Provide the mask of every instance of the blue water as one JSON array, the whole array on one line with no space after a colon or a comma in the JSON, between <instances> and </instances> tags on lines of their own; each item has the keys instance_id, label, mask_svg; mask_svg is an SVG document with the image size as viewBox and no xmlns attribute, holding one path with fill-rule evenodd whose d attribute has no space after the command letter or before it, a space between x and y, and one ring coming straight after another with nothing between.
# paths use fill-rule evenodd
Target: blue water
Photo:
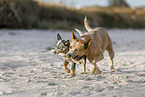
<instances>
[{"instance_id":1,"label":"blue water","mask_svg":"<svg viewBox=\"0 0 145 97\"><path fill-rule=\"evenodd\" d=\"M93 6L97 5L102 6L107 6L108 5L108 1L110 0L40 0L38 1L42 1L54 3L58 3L63 2L64 5L69 6L73 6L77 8L83 7L86 6ZM129 5L134 8L134 7L145 6L145 0L126 0L126 3L127 1Z\"/></svg>"}]
</instances>

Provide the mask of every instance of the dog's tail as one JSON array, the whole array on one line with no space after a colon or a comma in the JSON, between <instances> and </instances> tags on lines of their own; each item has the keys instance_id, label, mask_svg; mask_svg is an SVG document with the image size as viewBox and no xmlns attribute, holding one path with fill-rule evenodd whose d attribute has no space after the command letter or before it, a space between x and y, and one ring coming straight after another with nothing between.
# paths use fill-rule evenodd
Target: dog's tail
<instances>
[{"instance_id":1,"label":"dog's tail","mask_svg":"<svg viewBox=\"0 0 145 97\"><path fill-rule=\"evenodd\" d=\"M77 32L78 32L81 37L83 34L79 29L75 29L76 31Z\"/></svg>"},{"instance_id":2,"label":"dog's tail","mask_svg":"<svg viewBox=\"0 0 145 97\"><path fill-rule=\"evenodd\" d=\"M84 23L85 27L88 32L92 31L92 30L88 24L86 15L84 21Z\"/></svg>"}]
</instances>

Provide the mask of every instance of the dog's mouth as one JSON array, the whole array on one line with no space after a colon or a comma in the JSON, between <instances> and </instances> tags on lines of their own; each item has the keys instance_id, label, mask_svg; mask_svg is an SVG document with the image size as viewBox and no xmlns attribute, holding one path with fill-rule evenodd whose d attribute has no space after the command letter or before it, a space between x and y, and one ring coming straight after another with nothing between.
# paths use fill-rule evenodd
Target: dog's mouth
<instances>
[{"instance_id":1,"label":"dog's mouth","mask_svg":"<svg viewBox=\"0 0 145 97\"><path fill-rule=\"evenodd\" d=\"M81 60L84 56L79 57L78 55L73 58L74 59L78 61Z\"/></svg>"},{"instance_id":2,"label":"dog's mouth","mask_svg":"<svg viewBox=\"0 0 145 97\"><path fill-rule=\"evenodd\" d=\"M73 58L75 59L79 58L78 57L78 55Z\"/></svg>"}]
</instances>

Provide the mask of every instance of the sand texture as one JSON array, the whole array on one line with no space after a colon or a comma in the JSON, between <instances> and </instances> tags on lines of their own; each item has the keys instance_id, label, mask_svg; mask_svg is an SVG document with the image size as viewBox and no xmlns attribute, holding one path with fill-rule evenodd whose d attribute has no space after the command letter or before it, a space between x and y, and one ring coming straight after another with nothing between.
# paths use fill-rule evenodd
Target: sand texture
<instances>
[{"instance_id":1,"label":"sand texture","mask_svg":"<svg viewBox=\"0 0 145 97\"><path fill-rule=\"evenodd\" d=\"M97 63L99 67L102 71L102 75L91 74L89 70L91 65L87 59L87 73L83 75L83 65L77 65L76 70L76 74L74 77L70 77L69 74L64 71L62 66L63 64L63 59L58 55L52 54L50 51L51 48L54 48L56 40L57 33L60 33L63 39L71 39L71 31L41 30L7 30L3 29L5 30L0 30L0 96L3 97L61 97L59 96L66 97L145 97L145 30L134 30L130 29L126 30L116 29L109 29L107 30L112 40L115 51L114 65L116 72L110 72L109 66L110 62L107 52L104 53L105 57L103 60ZM76 32L75 35L79 36ZM68 67L70 68L71 64Z\"/></svg>"}]
</instances>

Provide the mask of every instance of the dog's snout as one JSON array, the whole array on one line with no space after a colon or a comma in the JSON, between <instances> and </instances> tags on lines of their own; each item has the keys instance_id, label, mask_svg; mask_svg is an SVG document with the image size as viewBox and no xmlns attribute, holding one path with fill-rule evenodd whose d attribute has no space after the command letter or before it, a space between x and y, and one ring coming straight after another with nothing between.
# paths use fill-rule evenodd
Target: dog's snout
<instances>
[{"instance_id":1,"label":"dog's snout","mask_svg":"<svg viewBox=\"0 0 145 97\"><path fill-rule=\"evenodd\" d=\"M68 57L70 58L71 56L72 55L68 53L67 56Z\"/></svg>"},{"instance_id":2,"label":"dog's snout","mask_svg":"<svg viewBox=\"0 0 145 97\"><path fill-rule=\"evenodd\" d=\"M55 50L54 53L55 54L57 54Z\"/></svg>"}]
</instances>

